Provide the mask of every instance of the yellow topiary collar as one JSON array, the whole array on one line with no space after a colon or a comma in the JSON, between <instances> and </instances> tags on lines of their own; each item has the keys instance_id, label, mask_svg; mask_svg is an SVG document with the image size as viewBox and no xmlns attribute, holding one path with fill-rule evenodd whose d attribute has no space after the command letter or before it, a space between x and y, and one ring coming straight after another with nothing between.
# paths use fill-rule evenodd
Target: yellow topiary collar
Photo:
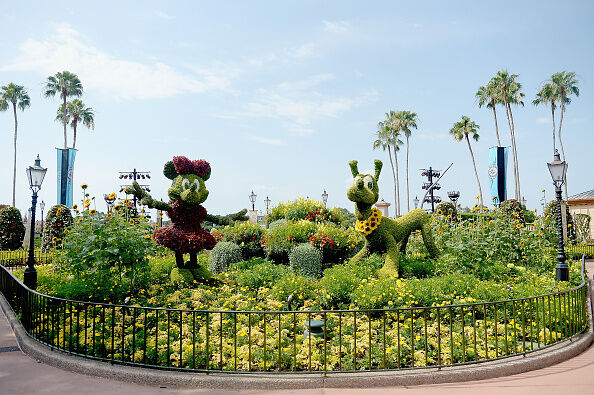
<instances>
[{"instance_id":1,"label":"yellow topiary collar","mask_svg":"<svg viewBox=\"0 0 594 395\"><path fill-rule=\"evenodd\" d=\"M366 236L373 232L379 225L381 221L382 215L381 211L375 208L371 208L371 214L367 220L363 221L357 220L355 226L355 230L364 236Z\"/></svg>"}]
</instances>

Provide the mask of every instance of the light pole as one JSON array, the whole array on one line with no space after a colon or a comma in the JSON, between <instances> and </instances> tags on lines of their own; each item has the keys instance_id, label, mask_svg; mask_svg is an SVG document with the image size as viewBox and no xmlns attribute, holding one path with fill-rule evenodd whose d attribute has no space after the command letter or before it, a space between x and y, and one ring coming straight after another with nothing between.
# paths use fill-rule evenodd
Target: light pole
<instances>
[{"instance_id":1,"label":"light pole","mask_svg":"<svg viewBox=\"0 0 594 395\"><path fill-rule=\"evenodd\" d=\"M32 206L31 223L33 224L31 227L30 234L29 255L27 261L27 267L24 272L24 284L31 289L36 289L37 283L37 272L35 268L34 247L34 234L35 214L35 210L37 202L37 194L41 187L47 168L41 167L39 155L38 154L33 166L29 166L26 170L30 187L33 193L32 198Z\"/></svg>"},{"instance_id":2,"label":"light pole","mask_svg":"<svg viewBox=\"0 0 594 395\"><path fill-rule=\"evenodd\" d=\"M325 189L324 190L321 196L322 196L322 201L323 199L324 206L326 206L328 198L328 195Z\"/></svg>"},{"instance_id":3,"label":"light pole","mask_svg":"<svg viewBox=\"0 0 594 395\"><path fill-rule=\"evenodd\" d=\"M569 281L569 268L566 262L566 258L564 250L561 207L562 199L562 193L561 188L564 183L566 178L567 164L565 161L561 161L560 158L559 152L555 149L554 160L547 164L552 177L556 192L556 200L558 208L557 222L558 228L558 254L557 258L558 262L556 266L556 281Z\"/></svg>"},{"instance_id":4,"label":"light pole","mask_svg":"<svg viewBox=\"0 0 594 395\"><path fill-rule=\"evenodd\" d=\"M249 198L252 204L252 211L256 210L255 209L255 203L257 195L252 190L250 196L249 194Z\"/></svg>"},{"instance_id":5,"label":"light pole","mask_svg":"<svg viewBox=\"0 0 594 395\"><path fill-rule=\"evenodd\" d=\"M527 202L525 198L523 197L522 196L521 203L524 209L526 209L526 202Z\"/></svg>"},{"instance_id":6,"label":"light pole","mask_svg":"<svg viewBox=\"0 0 594 395\"><path fill-rule=\"evenodd\" d=\"M414 205L415 209L418 208L419 200L417 196L415 196L415 198L413 200Z\"/></svg>"},{"instance_id":7,"label":"light pole","mask_svg":"<svg viewBox=\"0 0 594 395\"><path fill-rule=\"evenodd\" d=\"M132 172L124 172L120 171L119 179L130 179L134 182L138 180L150 179L150 172L139 172L134 168ZM141 188L150 193L150 189L149 185L141 184L140 185ZM137 199L135 195L133 195L133 199L134 207L137 208ZM123 192L128 185L121 185L120 192Z\"/></svg>"},{"instance_id":8,"label":"light pole","mask_svg":"<svg viewBox=\"0 0 594 395\"><path fill-rule=\"evenodd\" d=\"M107 205L108 213L108 214L111 213L113 204L116 198L115 193L110 193L112 194L104 194L104 199Z\"/></svg>"},{"instance_id":9,"label":"light pole","mask_svg":"<svg viewBox=\"0 0 594 395\"><path fill-rule=\"evenodd\" d=\"M42 201L40 204L41 214L41 235L43 235L44 217L44 212L45 204L43 200Z\"/></svg>"}]
</instances>

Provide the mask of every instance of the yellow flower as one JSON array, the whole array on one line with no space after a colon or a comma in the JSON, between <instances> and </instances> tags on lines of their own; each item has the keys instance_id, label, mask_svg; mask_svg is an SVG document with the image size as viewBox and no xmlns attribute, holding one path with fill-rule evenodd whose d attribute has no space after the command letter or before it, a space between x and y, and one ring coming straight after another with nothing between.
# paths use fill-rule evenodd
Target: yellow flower
<instances>
[{"instance_id":1,"label":"yellow flower","mask_svg":"<svg viewBox=\"0 0 594 395\"><path fill-rule=\"evenodd\" d=\"M475 199L479 199L480 198L480 194L476 196Z\"/></svg>"},{"instance_id":2,"label":"yellow flower","mask_svg":"<svg viewBox=\"0 0 594 395\"><path fill-rule=\"evenodd\" d=\"M76 210L78 208L77 204L74 204L72 207L72 209Z\"/></svg>"},{"instance_id":3,"label":"yellow flower","mask_svg":"<svg viewBox=\"0 0 594 395\"><path fill-rule=\"evenodd\" d=\"M88 185L86 184L82 184L81 187L83 189L87 189L88 187Z\"/></svg>"},{"instance_id":4,"label":"yellow flower","mask_svg":"<svg viewBox=\"0 0 594 395\"><path fill-rule=\"evenodd\" d=\"M124 199L123 203L125 204L129 204L130 202L130 200L128 199Z\"/></svg>"},{"instance_id":5,"label":"yellow flower","mask_svg":"<svg viewBox=\"0 0 594 395\"><path fill-rule=\"evenodd\" d=\"M96 210L95 209L91 209L89 212L90 215L94 215L96 212Z\"/></svg>"},{"instance_id":6,"label":"yellow flower","mask_svg":"<svg viewBox=\"0 0 594 395\"><path fill-rule=\"evenodd\" d=\"M115 192L113 192L107 197L110 199L115 199L116 197L116 196Z\"/></svg>"},{"instance_id":7,"label":"yellow flower","mask_svg":"<svg viewBox=\"0 0 594 395\"><path fill-rule=\"evenodd\" d=\"M152 237L150 235L146 235L145 234L144 239L149 239Z\"/></svg>"}]
</instances>

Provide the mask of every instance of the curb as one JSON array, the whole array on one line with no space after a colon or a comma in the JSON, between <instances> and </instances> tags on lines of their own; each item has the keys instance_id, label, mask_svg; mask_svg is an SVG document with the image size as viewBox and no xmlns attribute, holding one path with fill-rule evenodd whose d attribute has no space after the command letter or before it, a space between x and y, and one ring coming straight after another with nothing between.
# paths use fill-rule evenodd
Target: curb
<instances>
[{"instance_id":1,"label":"curb","mask_svg":"<svg viewBox=\"0 0 594 395\"><path fill-rule=\"evenodd\" d=\"M296 389L319 388L360 388L448 383L480 380L512 375L544 368L565 361L578 355L590 347L594 340L592 317L587 331L583 334L541 351L536 351L525 356L517 356L495 361L437 369L433 368L415 370L350 373L304 374L264 374L254 373L244 374L202 373L171 371L127 366L89 359L54 350L38 342L29 336L16 316L4 296L0 292L0 304L13 330L21 350L33 359L61 369L82 374L149 386L173 388L200 388L232 390L245 389Z\"/></svg>"}]
</instances>

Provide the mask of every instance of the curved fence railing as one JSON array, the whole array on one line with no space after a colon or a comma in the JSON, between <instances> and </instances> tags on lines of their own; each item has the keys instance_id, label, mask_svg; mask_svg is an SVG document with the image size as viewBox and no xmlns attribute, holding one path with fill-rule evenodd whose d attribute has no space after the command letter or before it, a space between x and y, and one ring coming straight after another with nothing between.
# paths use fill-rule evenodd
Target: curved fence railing
<instances>
[{"instance_id":1,"label":"curved fence railing","mask_svg":"<svg viewBox=\"0 0 594 395\"><path fill-rule=\"evenodd\" d=\"M41 294L26 287L3 265L0 269L0 289L32 338L54 349L85 357L131 365L195 371L242 372L314 372L406 369L422 367L439 367L480 362L529 353L559 343L585 331L588 325L586 305L588 287L585 281L573 289L539 296L502 301L441 306L367 310L291 311L220 311L186 310L96 303L68 300ZM314 320L324 324L324 329L315 329Z\"/></svg>"}]
</instances>

